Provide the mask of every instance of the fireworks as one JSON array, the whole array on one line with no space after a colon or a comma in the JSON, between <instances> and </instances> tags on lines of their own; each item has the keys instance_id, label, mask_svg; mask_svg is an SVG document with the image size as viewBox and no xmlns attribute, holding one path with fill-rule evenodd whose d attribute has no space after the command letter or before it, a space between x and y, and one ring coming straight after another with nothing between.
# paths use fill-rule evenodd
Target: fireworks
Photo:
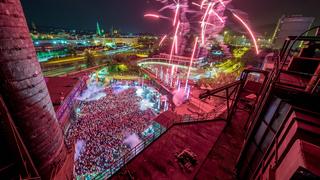
<instances>
[{"instance_id":1,"label":"fireworks","mask_svg":"<svg viewBox=\"0 0 320 180\"><path fill-rule=\"evenodd\" d=\"M179 21L176 27L176 28L172 44L172 49L171 50L170 57L169 61L171 62L173 54L174 49L177 51L178 34L180 25L180 21Z\"/></svg>"},{"instance_id":2,"label":"fireworks","mask_svg":"<svg viewBox=\"0 0 320 180\"><path fill-rule=\"evenodd\" d=\"M219 1L223 7L226 7L223 1L224 0L219 0Z\"/></svg>"},{"instance_id":3,"label":"fireworks","mask_svg":"<svg viewBox=\"0 0 320 180\"><path fill-rule=\"evenodd\" d=\"M175 26L177 21L178 14L179 12L180 4L177 4L176 6L176 10L173 22L173 26Z\"/></svg>"},{"instance_id":4,"label":"fireworks","mask_svg":"<svg viewBox=\"0 0 320 180\"><path fill-rule=\"evenodd\" d=\"M205 39L207 26L206 24L210 22L208 22L209 20L208 16L210 9L211 11L211 8L213 4L214 3L209 3L208 7L205 12L204 16L202 17L201 28L202 28L201 31L201 41L202 39L201 44L204 45L205 43Z\"/></svg>"},{"instance_id":5,"label":"fireworks","mask_svg":"<svg viewBox=\"0 0 320 180\"><path fill-rule=\"evenodd\" d=\"M164 35L161 39L159 43L159 46L161 46L167 37L167 35Z\"/></svg>"},{"instance_id":6,"label":"fireworks","mask_svg":"<svg viewBox=\"0 0 320 180\"><path fill-rule=\"evenodd\" d=\"M185 87L185 93L187 90L189 77L190 77L191 68L193 63L194 58L196 50L197 50L198 37L196 37L194 44L193 51L191 56L190 63L187 75Z\"/></svg>"},{"instance_id":7,"label":"fireworks","mask_svg":"<svg viewBox=\"0 0 320 180\"><path fill-rule=\"evenodd\" d=\"M246 28L250 35L254 43L255 49L256 49L256 53L259 54L259 49L257 44L256 39L252 31L249 26L245 23L243 19L234 13L233 12L233 16L242 23L242 25Z\"/></svg>"},{"instance_id":8,"label":"fireworks","mask_svg":"<svg viewBox=\"0 0 320 180\"><path fill-rule=\"evenodd\" d=\"M160 16L155 14L145 14L144 17L151 17L156 18L160 18Z\"/></svg>"},{"instance_id":9,"label":"fireworks","mask_svg":"<svg viewBox=\"0 0 320 180\"><path fill-rule=\"evenodd\" d=\"M212 47L213 42L218 42L221 48L225 50L224 54L230 54L229 50L224 45L220 35L225 26L227 18L225 12L230 11L240 25L244 26L250 35L254 45L257 54L259 54L259 49L253 32L245 21L241 17L236 14L234 10L228 8L228 5L232 0L202 0L201 3L193 2L189 3L193 0L154 0L163 4L162 8L158 10L158 14L146 14L143 16L158 19L164 19L169 20L173 27L171 32L161 38L159 45L160 47L166 39L171 40L172 41L169 59L169 65L171 65L171 74L168 68L165 78L166 84L170 84L171 88L175 79L180 89L180 83L177 76L175 75L179 68L172 64L174 55L185 56L191 56L185 84L185 94L188 90L188 84L191 69L194 59L200 57L207 57L208 49ZM162 13L170 12L170 17L163 16ZM194 40L194 33L197 36ZM192 45L192 41L194 41L193 48ZM191 8L188 4L192 4ZM163 75L163 71L162 73L161 78Z\"/></svg>"},{"instance_id":10,"label":"fireworks","mask_svg":"<svg viewBox=\"0 0 320 180\"><path fill-rule=\"evenodd\" d=\"M250 35L255 48L257 54L259 53L259 49L253 32L246 23L243 19L233 12L234 10L228 8L228 4L232 1L230 0L203 0L199 3L195 2L190 2L193 6L189 8L189 1L193 0L154 0L161 3L165 6L158 10L159 13L163 13L165 11L169 11L173 14L171 18L156 14L146 14L145 17L152 17L158 19L166 19L171 21L173 26L175 30L171 34L173 47L172 45L171 58L173 53L177 55L183 55L186 53L186 49L191 49L190 45L189 45L193 37L189 35L198 33L201 40L201 54L198 54L198 56L205 57L207 54L207 50L214 41L221 42L217 39L225 26L226 20L225 11L229 10L231 13L237 20L247 30ZM194 19L199 18L200 16L200 26L196 24L190 23L190 18L194 22ZM189 26L192 24L192 27Z\"/></svg>"},{"instance_id":11,"label":"fireworks","mask_svg":"<svg viewBox=\"0 0 320 180\"><path fill-rule=\"evenodd\" d=\"M218 15L213 9L211 9L210 14L212 13L222 22L220 23L224 23L224 21L220 15L219 17L219 13Z\"/></svg>"},{"instance_id":12,"label":"fireworks","mask_svg":"<svg viewBox=\"0 0 320 180\"><path fill-rule=\"evenodd\" d=\"M196 6L201 7L201 5L197 3L193 2L191 3Z\"/></svg>"},{"instance_id":13,"label":"fireworks","mask_svg":"<svg viewBox=\"0 0 320 180\"><path fill-rule=\"evenodd\" d=\"M200 9L202 9L205 4L205 2L208 0L203 0L200 6Z\"/></svg>"}]
</instances>

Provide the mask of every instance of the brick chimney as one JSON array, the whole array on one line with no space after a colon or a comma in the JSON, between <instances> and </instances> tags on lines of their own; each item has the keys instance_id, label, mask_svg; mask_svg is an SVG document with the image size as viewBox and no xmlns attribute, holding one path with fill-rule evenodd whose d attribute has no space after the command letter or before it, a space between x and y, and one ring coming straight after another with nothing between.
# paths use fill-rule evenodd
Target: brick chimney
<instances>
[{"instance_id":1,"label":"brick chimney","mask_svg":"<svg viewBox=\"0 0 320 180\"><path fill-rule=\"evenodd\" d=\"M23 11L19 0L0 0L0 91L28 150L36 166L38 171L43 179L48 179L54 175L62 166L66 158L67 151L64 142L64 137L57 121L51 100L42 73L29 32Z\"/></svg>"}]
</instances>

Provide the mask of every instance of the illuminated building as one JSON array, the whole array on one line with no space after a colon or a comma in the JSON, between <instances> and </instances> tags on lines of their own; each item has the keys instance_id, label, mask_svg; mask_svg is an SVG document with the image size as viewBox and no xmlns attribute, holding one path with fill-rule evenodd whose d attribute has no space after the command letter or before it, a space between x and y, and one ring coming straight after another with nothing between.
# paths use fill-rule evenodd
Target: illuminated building
<instances>
[{"instance_id":1,"label":"illuminated building","mask_svg":"<svg viewBox=\"0 0 320 180\"><path fill-rule=\"evenodd\" d=\"M103 34L101 29L100 28L99 22L97 22L96 26L97 30L96 28L96 33L98 36L102 36Z\"/></svg>"},{"instance_id":2,"label":"illuminated building","mask_svg":"<svg viewBox=\"0 0 320 180\"><path fill-rule=\"evenodd\" d=\"M313 23L315 19L314 17L306 17L299 15L294 15L290 16L282 16L279 20L275 30L272 38L273 46L274 48L279 49L282 47L283 43L289 35L290 36L297 36L299 35L310 28Z\"/></svg>"}]
</instances>

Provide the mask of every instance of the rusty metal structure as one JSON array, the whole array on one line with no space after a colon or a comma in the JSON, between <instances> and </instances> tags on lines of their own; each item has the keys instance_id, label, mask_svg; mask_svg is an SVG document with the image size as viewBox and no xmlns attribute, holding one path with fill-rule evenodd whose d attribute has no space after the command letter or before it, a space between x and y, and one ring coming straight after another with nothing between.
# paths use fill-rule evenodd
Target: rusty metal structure
<instances>
[{"instance_id":1,"label":"rusty metal structure","mask_svg":"<svg viewBox=\"0 0 320 180\"><path fill-rule=\"evenodd\" d=\"M315 27L307 31L317 29L318 33L314 36L304 36L305 32L300 36L288 37L283 46L282 50L273 57L274 66L271 71L254 70L250 69L244 71L238 81L220 88L200 94L201 99L216 97L226 99L227 103L227 120L229 124L236 111L247 111L249 115L246 127L246 135L243 146L236 165L237 179L316 179L320 177L319 159L320 147L319 141L320 113L319 103L320 99L320 44L319 27ZM258 74L258 78L253 81L249 77L251 73Z\"/></svg>"},{"instance_id":2,"label":"rusty metal structure","mask_svg":"<svg viewBox=\"0 0 320 180\"><path fill-rule=\"evenodd\" d=\"M227 109L226 110L226 121L229 123L232 119L232 118L236 111L241 110L248 112L248 115L252 113L258 101L261 97L263 89L268 80L269 72L261 70L255 69L247 69L242 72L239 80L232 83L213 90L210 90L201 94L200 94L199 98L203 100L204 99L212 97L216 97L221 98L225 100ZM239 105L242 104L242 106Z\"/></svg>"},{"instance_id":3,"label":"rusty metal structure","mask_svg":"<svg viewBox=\"0 0 320 180\"><path fill-rule=\"evenodd\" d=\"M320 98L320 40L319 36L306 36L302 35L297 37L288 37L279 55L275 57L276 62L272 72L270 72L269 79L263 90L263 95L259 101L250 118L245 140L243 147L236 166L238 179L317 179L320 175L319 161L320 143L319 145L320 110L319 106ZM300 44L300 49L293 48L296 44Z\"/></svg>"}]
</instances>

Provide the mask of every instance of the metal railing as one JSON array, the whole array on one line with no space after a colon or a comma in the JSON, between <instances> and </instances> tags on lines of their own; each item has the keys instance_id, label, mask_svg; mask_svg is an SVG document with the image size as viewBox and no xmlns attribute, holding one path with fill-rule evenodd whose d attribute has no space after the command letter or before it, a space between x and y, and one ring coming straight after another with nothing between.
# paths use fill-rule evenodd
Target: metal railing
<instances>
[{"instance_id":1,"label":"metal railing","mask_svg":"<svg viewBox=\"0 0 320 180\"><path fill-rule=\"evenodd\" d=\"M254 111L251 116L252 117L249 122L251 123L246 134L246 142L250 142L250 138L254 137L254 133L259 126L258 125L261 120L260 115L265 109L271 94L275 86L279 87L283 87L284 84L287 91L292 90L296 90L295 86L305 89L309 84L306 82L300 82L294 81L289 79L281 78L281 75L286 74L294 74L300 76L306 76L311 79L312 77L316 78L319 76L316 74L311 74L300 72L291 71L287 69L290 62L290 58L294 57L295 51L294 46L297 42L310 41L320 41L320 37L315 37L303 36L304 32L301 36L295 37L290 37L286 40L280 53L274 56L275 64L275 68L270 72L268 80L264 87L262 91L262 98L258 102ZM245 143L245 144L241 151L237 161L237 170L241 169L246 159L246 155L249 151L249 147L250 143ZM250 178L257 177L256 174L262 170L257 166L265 167L265 161L260 161L254 170L248 168L256 173ZM320 80L319 79L312 84L310 88L312 93L316 92L319 87ZM278 143L277 135L268 149L272 146ZM277 134L281 131L278 129ZM295 85L299 82L299 86ZM279 126L282 127L283 123ZM266 154L262 157L265 158ZM278 156L278 154L275 155Z\"/></svg>"},{"instance_id":2,"label":"metal railing","mask_svg":"<svg viewBox=\"0 0 320 180\"><path fill-rule=\"evenodd\" d=\"M319 75L317 74L313 74L300 72L292 71L281 71L279 76L276 82L274 83L277 85L288 87L290 87L297 90L303 91L307 91L307 88L311 89L310 92L313 93L319 86ZM290 76L291 75L298 77L300 77L300 79L298 78L293 80L285 78L281 78L283 77L280 75L285 75L285 74ZM314 77L315 81L314 83L311 83L311 81Z\"/></svg>"},{"instance_id":3,"label":"metal railing","mask_svg":"<svg viewBox=\"0 0 320 180\"><path fill-rule=\"evenodd\" d=\"M143 150L147 147L154 141L160 137L163 133L167 131L167 128L160 126L159 128L155 130L152 136L148 136L142 139L141 143L140 143L125 154L116 161L109 166L106 170L99 174L92 178L95 179L105 179L110 177L119 170L130 161L135 157ZM172 126L171 124L170 127Z\"/></svg>"}]
</instances>

